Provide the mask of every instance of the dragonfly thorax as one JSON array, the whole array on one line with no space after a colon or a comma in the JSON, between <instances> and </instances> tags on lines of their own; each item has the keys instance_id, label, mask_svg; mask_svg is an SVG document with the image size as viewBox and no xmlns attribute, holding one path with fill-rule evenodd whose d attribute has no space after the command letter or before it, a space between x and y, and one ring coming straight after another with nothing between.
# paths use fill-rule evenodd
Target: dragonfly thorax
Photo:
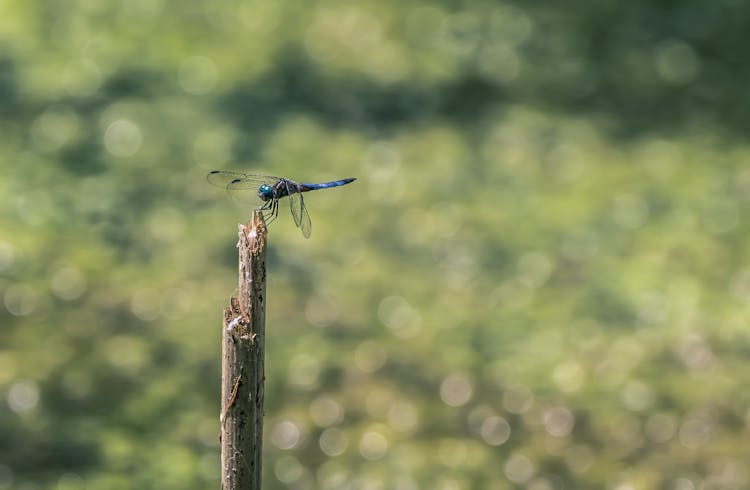
<instances>
[{"instance_id":1,"label":"dragonfly thorax","mask_svg":"<svg viewBox=\"0 0 750 490\"><path fill-rule=\"evenodd\" d=\"M261 200L266 201L273 199L274 195L274 191L272 186L267 184L261 184L258 189L258 195Z\"/></svg>"}]
</instances>

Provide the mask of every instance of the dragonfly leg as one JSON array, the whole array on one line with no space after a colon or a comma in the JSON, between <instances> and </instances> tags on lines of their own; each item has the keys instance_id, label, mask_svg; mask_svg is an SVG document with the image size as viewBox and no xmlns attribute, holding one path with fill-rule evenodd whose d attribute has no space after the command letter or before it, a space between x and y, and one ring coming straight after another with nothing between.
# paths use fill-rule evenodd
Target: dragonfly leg
<instances>
[{"instance_id":1,"label":"dragonfly leg","mask_svg":"<svg viewBox=\"0 0 750 490\"><path fill-rule=\"evenodd\" d=\"M260 209L264 212L264 219L266 219L266 224L268 225L276 219L278 215L278 200L272 199L263 204Z\"/></svg>"},{"instance_id":2,"label":"dragonfly leg","mask_svg":"<svg viewBox=\"0 0 750 490\"><path fill-rule=\"evenodd\" d=\"M266 219L266 225L268 225L273 222L276 218L277 217L275 214L271 213L268 214L268 219ZM265 215L264 218L265 220Z\"/></svg>"}]
</instances>

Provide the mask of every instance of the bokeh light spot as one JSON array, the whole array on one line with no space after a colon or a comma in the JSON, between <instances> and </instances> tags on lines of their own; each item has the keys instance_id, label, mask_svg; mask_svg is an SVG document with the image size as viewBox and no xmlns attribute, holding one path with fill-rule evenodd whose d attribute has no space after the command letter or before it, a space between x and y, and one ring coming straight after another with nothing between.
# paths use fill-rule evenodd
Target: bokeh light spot
<instances>
[{"instance_id":1,"label":"bokeh light spot","mask_svg":"<svg viewBox=\"0 0 750 490\"><path fill-rule=\"evenodd\" d=\"M104 145L108 152L114 156L124 158L134 155L142 146L143 138L140 127L135 123L126 119L118 119L113 122L107 127L104 137Z\"/></svg>"},{"instance_id":2,"label":"bokeh light spot","mask_svg":"<svg viewBox=\"0 0 750 490\"><path fill-rule=\"evenodd\" d=\"M586 472L590 468L591 468L595 460L594 454L590 447L586 445L579 444L571 446L565 450L564 457L566 463L572 472L579 474Z\"/></svg>"},{"instance_id":3,"label":"bokeh light spot","mask_svg":"<svg viewBox=\"0 0 750 490\"><path fill-rule=\"evenodd\" d=\"M52 277L51 284L52 292L59 298L68 301L74 300L80 297L86 291L86 282L80 270L74 267L64 267L55 272Z\"/></svg>"},{"instance_id":4,"label":"bokeh light spot","mask_svg":"<svg viewBox=\"0 0 750 490\"><path fill-rule=\"evenodd\" d=\"M39 299L36 291L26 285L21 284L8 287L5 292L4 299L5 306L8 312L15 316L25 316L34 312L37 307Z\"/></svg>"},{"instance_id":5,"label":"bokeh light spot","mask_svg":"<svg viewBox=\"0 0 750 490\"><path fill-rule=\"evenodd\" d=\"M568 393L574 393L581 389L584 383L585 375L583 368L577 363L573 361L566 361L555 367L552 373L552 379L561 391Z\"/></svg>"},{"instance_id":6,"label":"bokeh light spot","mask_svg":"<svg viewBox=\"0 0 750 490\"><path fill-rule=\"evenodd\" d=\"M444 403L453 407L458 407L466 404L471 399L473 392L473 387L471 381L466 376L454 374L444 379L440 386L440 396Z\"/></svg>"},{"instance_id":7,"label":"bokeh light spot","mask_svg":"<svg viewBox=\"0 0 750 490\"><path fill-rule=\"evenodd\" d=\"M152 289L141 289L134 292L131 301L131 311L136 317L144 321L151 321L159 317L161 306L159 292Z\"/></svg>"},{"instance_id":8,"label":"bokeh light spot","mask_svg":"<svg viewBox=\"0 0 750 490\"><path fill-rule=\"evenodd\" d=\"M702 335L697 333L689 333L677 344L677 351L679 356L685 366L695 371L705 370L713 364L715 357L710 347L707 343Z\"/></svg>"},{"instance_id":9,"label":"bokeh light spot","mask_svg":"<svg viewBox=\"0 0 750 490\"><path fill-rule=\"evenodd\" d=\"M646 421L644 428L646 437L653 442L662 443L666 442L674 436L677 428L677 422L674 416L663 412L659 412L650 416Z\"/></svg>"},{"instance_id":10,"label":"bokeh light spot","mask_svg":"<svg viewBox=\"0 0 750 490\"><path fill-rule=\"evenodd\" d=\"M681 477L676 479L675 478L672 488L675 490L696 490L696 486L694 482L690 479L686 477Z\"/></svg>"},{"instance_id":11,"label":"bokeh light spot","mask_svg":"<svg viewBox=\"0 0 750 490\"><path fill-rule=\"evenodd\" d=\"M449 467L457 467L464 464L469 454L467 444L464 440L458 439L443 439L440 443L437 449L437 453L441 463Z\"/></svg>"},{"instance_id":12,"label":"bokeh light spot","mask_svg":"<svg viewBox=\"0 0 750 490\"><path fill-rule=\"evenodd\" d=\"M39 387L36 383L30 380L22 380L13 383L8 389L6 397L7 402L10 409L18 414L23 414L34 410L38 405L40 397Z\"/></svg>"},{"instance_id":13,"label":"bokeh light spot","mask_svg":"<svg viewBox=\"0 0 750 490\"><path fill-rule=\"evenodd\" d=\"M291 485L303 478L306 470L304 466L295 458L289 455L284 455L277 460L274 466L274 473L277 479L284 484Z\"/></svg>"},{"instance_id":14,"label":"bokeh light spot","mask_svg":"<svg viewBox=\"0 0 750 490\"><path fill-rule=\"evenodd\" d=\"M93 60L86 58L79 58L69 62L62 71L61 77L63 85L70 95L83 97L93 95L98 89L102 82L103 76L100 68Z\"/></svg>"},{"instance_id":15,"label":"bokeh light spot","mask_svg":"<svg viewBox=\"0 0 750 490\"><path fill-rule=\"evenodd\" d=\"M679 440L682 445L691 449L696 449L709 442L713 434L713 424L707 419L700 417L694 417L688 419L681 424L679 431Z\"/></svg>"},{"instance_id":16,"label":"bokeh light spot","mask_svg":"<svg viewBox=\"0 0 750 490\"><path fill-rule=\"evenodd\" d=\"M340 403L330 398L322 396L315 399L311 404L309 408L310 416L314 423L320 427L327 427L340 422L343 418L344 413L343 408Z\"/></svg>"},{"instance_id":17,"label":"bokeh light spot","mask_svg":"<svg viewBox=\"0 0 750 490\"><path fill-rule=\"evenodd\" d=\"M128 335L118 335L108 339L100 347L103 354L112 366L128 373L135 373L147 364L149 351L146 344L145 338Z\"/></svg>"},{"instance_id":18,"label":"bokeh light spot","mask_svg":"<svg viewBox=\"0 0 750 490\"><path fill-rule=\"evenodd\" d=\"M402 400L396 400L391 405L388 411L388 422L393 429L400 432L410 432L416 429L419 422L419 415L416 406L409 402Z\"/></svg>"},{"instance_id":19,"label":"bokeh light spot","mask_svg":"<svg viewBox=\"0 0 750 490\"><path fill-rule=\"evenodd\" d=\"M414 308L403 298L399 296L389 296L382 300L378 308L378 315L381 320L397 337L404 338L411 338L418 334L422 326L422 317L419 311Z\"/></svg>"},{"instance_id":20,"label":"bokeh light spot","mask_svg":"<svg viewBox=\"0 0 750 490\"><path fill-rule=\"evenodd\" d=\"M707 481L726 488L746 488L748 480L748 470L744 461L739 461L734 457L714 457L707 464L708 472Z\"/></svg>"},{"instance_id":21,"label":"bokeh light spot","mask_svg":"<svg viewBox=\"0 0 750 490\"><path fill-rule=\"evenodd\" d=\"M86 488L86 481L79 475L75 473L67 472L59 476L55 490L78 490Z\"/></svg>"},{"instance_id":22,"label":"bokeh light spot","mask_svg":"<svg viewBox=\"0 0 750 490\"><path fill-rule=\"evenodd\" d=\"M366 459L372 461L378 460L383 458L388 450L388 441L384 435L376 431L368 431L362 435L359 446L360 454Z\"/></svg>"},{"instance_id":23,"label":"bokeh light spot","mask_svg":"<svg viewBox=\"0 0 750 490\"><path fill-rule=\"evenodd\" d=\"M655 396L653 391L650 386L642 382L633 380L628 382L624 387L622 391L622 399L625 406L631 410L638 411L642 411L648 408L653 404Z\"/></svg>"},{"instance_id":24,"label":"bokeh light spot","mask_svg":"<svg viewBox=\"0 0 750 490\"><path fill-rule=\"evenodd\" d=\"M511 386L504 391L502 399L503 406L508 412L516 414L521 414L527 411L533 407L534 403L533 395L529 389L524 386Z\"/></svg>"},{"instance_id":25,"label":"bokeh light spot","mask_svg":"<svg viewBox=\"0 0 750 490\"><path fill-rule=\"evenodd\" d=\"M533 33L534 28L531 18L521 9L507 4L503 4L493 10L489 18L489 33L491 38L504 42L511 46L517 46L528 40Z\"/></svg>"},{"instance_id":26,"label":"bokeh light spot","mask_svg":"<svg viewBox=\"0 0 750 490\"><path fill-rule=\"evenodd\" d=\"M530 482L526 485L526 489L531 490L556 490L558 487L555 482L560 480L557 476L552 479L541 477L536 477Z\"/></svg>"},{"instance_id":27,"label":"bokeh light spot","mask_svg":"<svg viewBox=\"0 0 750 490\"><path fill-rule=\"evenodd\" d=\"M483 440L488 444L494 446L498 446L504 444L509 439L511 432L511 428L508 422L502 417L497 415L488 417L481 423L480 434Z\"/></svg>"},{"instance_id":28,"label":"bokeh light spot","mask_svg":"<svg viewBox=\"0 0 750 490\"><path fill-rule=\"evenodd\" d=\"M478 59L478 65L480 72L499 83L506 83L511 82L517 78L520 72L521 66L521 61L513 47L500 43L484 47Z\"/></svg>"},{"instance_id":29,"label":"bokeh light spot","mask_svg":"<svg viewBox=\"0 0 750 490\"><path fill-rule=\"evenodd\" d=\"M695 52L690 45L681 40L673 39L664 42L657 49L655 55L655 63L657 71L661 78L674 84L683 85L693 81L699 73L700 67L700 61Z\"/></svg>"},{"instance_id":30,"label":"bokeh light spot","mask_svg":"<svg viewBox=\"0 0 750 490\"><path fill-rule=\"evenodd\" d=\"M92 377L90 373L79 370L67 369L62 378L61 386L65 394L72 399L81 399L90 394L93 386Z\"/></svg>"},{"instance_id":31,"label":"bokeh light spot","mask_svg":"<svg viewBox=\"0 0 750 490\"><path fill-rule=\"evenodd\" d=\"M367 393L365 400L365 405L368 412L371 416L380 418L381 417L386 416L391 407L394 397L394 393L389 390L382 388L374 388Z\"/></svg>"},{"instance_id":32,"label":"bokeh light spot","mask_svg":"<svg viewBox=\"0 0 750 490\"><path fill-rule=\"evenodd\" d=\"M76 113L68 109L48 109L33 122L31 129L31 134L34 144L40 151L49 152L57 150L73 140L78 136L81 130L81 124L80 119Z\"/></svg>"},{"instance_id":33,"label":"bokeh light spot","mask_svg":"<svg viewBox=\"0 0 750 490\"><path fill-rule=\"evenodd\" d=\"M354 352L354 360L357 367L361 370L367 373L371 373L376 371L384 365L387 359L387 350L378 342L369 340L359 343Z\"/></svg>"},{"instance_id":34,"label":"bokeh light spot","mask_svg":"<svg viewBox=\"0 0 750 490\"><path fill-rule=\"evenodd\" d=\"M323 431L319 439L319 444L322 451L329 456L337 456L344 453L348 445L348 438L345 431L335 428L329 428Z\"/></svg>"},{"instance_id":35,"label":"bokeh light spot","mask_svg":"<svg viewBox=\"0 0 750 490\"><path fill-rule=\"evenodd\" d=\"M293 449L300 443L302 436L301 430L298 425L288 420L283 420L274 425L271 432L271 440L274 445L280 449L285 450Z\"/></svg>"},{"instance_id":36,"label":"bokeh light spot","mask_svg":"<svg viewBox=\"0 0 750 490\"><path fill-rule=\"evenodd\" d=\"M517 453L513 453L506 461L504 467L504 472L507 478L514 483L523 484L529 481L533 476L535 472L535 467L532 461L524 455Z\"/></svg>"},{"instance_id":37,"label":"bokeh light spot","mask_svg":"<svg viewBox=\"0 0 750 490\"><path fill-rule=\"evenodd\" d=\"M474 52L479 44L481 37L480 23L481 19L475 14L466 12L466 13L451 14L447 17L447 21L442 25L443 36L442 40L445 46L455 54L462 55L467 55Z\"/></svg>"},{"instance_id":38,"label":"bokeh light spot","mask_svg":"<svg viewBox=\"0 0 750 490\"><path fill-rule=\"evenodd\" d=\"M339 313L339 309L337 304L332 299L325 296L312 296L307 300L305 311L305 315L309 322L314 325L320 327L326 327L331 325L337 320Z\"/></svg>"},{"instance_id":39,"label":"bokeh light spot","mask_svg":"<svg viewBox=\"0 0 750 490\"><path fill-rule=\"evenodd\" d=\"M320 490L333 490L341 488L345 488L350 476L350 471L344 464L334 459L328 459L321 464L318 468L316 476Z\"/></svg>"},{"instance_id":40,"label":"bokeh light spot","mask_svg":"<svg viewBox=\"0 0 750 490\"><path fill-rule=\"evenodd\" d=\"M543 420L545 430L551 435L555 437L564 437L569 435L572 431L575 424L575 418L572 412L567 408L558 406L549 408L544 411Z\"/></svg>"}]
</instances>

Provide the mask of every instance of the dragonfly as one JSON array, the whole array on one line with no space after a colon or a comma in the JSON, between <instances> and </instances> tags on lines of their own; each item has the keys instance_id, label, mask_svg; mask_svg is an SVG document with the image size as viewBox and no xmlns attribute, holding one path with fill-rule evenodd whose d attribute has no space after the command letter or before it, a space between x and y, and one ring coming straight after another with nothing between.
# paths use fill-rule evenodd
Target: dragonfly
<instances>
[{"instance_id":1,"label":"dragonfly","mask_svg":"<svg viewBox=\"0 0 750 490\"><path fill-rule=\"evenodd\" d=\"M268 213L269 218L268 224L278 217L279 207L279 200L285 197L289 198L291 213L296 226L301 230L305 238L309 238L311 234L311 221L305 205L302 193L315 190L341 186L353 182L357 178L348 178L322 183L299 183L286 178L230 171L211 170L207 175L208 182L229 191L255 189L262 204L258 209Z\"/></svg>"}]
</instances>

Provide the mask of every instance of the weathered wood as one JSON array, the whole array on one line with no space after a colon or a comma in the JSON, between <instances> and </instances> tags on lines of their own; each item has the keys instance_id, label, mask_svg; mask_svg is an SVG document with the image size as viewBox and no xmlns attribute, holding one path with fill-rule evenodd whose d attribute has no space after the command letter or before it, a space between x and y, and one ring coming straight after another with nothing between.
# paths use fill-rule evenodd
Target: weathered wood
<instances>
[{"instance_id":1,"label":"weathered wood","mask_svg":"<svg viewBox=\"0 0 750 490\"><path fill-rule=\"evenodd\" d=\"M264 384L265 301L266 281L265 252L267 232L262 213L255 211L252 219L243 225L239 225L239 284L237 296L231 298L229 306L225 309L222 340L221 440L222 490L261 490Z\"/></svg>"}]
</instances>

